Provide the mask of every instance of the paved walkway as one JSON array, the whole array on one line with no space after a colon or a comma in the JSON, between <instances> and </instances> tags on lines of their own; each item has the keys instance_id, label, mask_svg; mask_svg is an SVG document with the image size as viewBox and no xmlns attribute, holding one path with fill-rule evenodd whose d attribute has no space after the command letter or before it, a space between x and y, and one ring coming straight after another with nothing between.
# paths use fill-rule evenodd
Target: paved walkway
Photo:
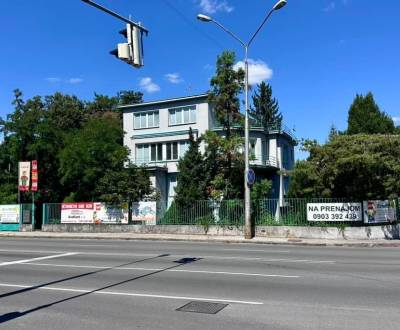
<instances>
[{"instance_id":1,"label":"paved walkway","mask_svg":"<svg viewBox=\"0 0 400 330\"><path fill-rule=\"evenodd\" d=\"M40 238L54 238L77 239L109 239L132 240L153 240L176 241L216 242L233 243L280 244L322 246L344 246L367 247L400 247L400 240L347 240L343 239L339 240L323 239L299 239L277 238L271 238L257 237L250 240L247 240L239 236L222 236L200 235L186 235L178 234L174 235L168 234L147 234L125 233L72 233L44 232L36 231L34 232L0 232L0 237Z\"/></svg>"}]
</instances>

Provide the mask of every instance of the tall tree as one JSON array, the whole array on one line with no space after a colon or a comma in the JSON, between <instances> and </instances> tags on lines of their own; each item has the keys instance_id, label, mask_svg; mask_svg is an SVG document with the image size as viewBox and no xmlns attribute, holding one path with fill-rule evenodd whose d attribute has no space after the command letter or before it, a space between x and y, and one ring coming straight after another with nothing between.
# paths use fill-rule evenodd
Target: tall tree
<instances>
[{"instance_id":1,"label":"tall tree","mask_svg":"<svg viewBox=\"0 0 400 330\"><path fill-rule=\"evenodd\" d=\"M282 115L279 111L279 106L278 102L272 95L272 87L264 82L260 83L262 84L257 85L257 89L252 97L253 101L253 107L250 112L251 117L254 119L264 127L267 128L280 129L282 125L282 121L283 119Z\"/></svg>"},{"instance_id":2,"label":"tall tree","mask_svg":"<svg viewBox=\"0 0 400 330\"><path fill-rule=\"evenodd\" d=\"M216 75L211 80L211 86L212 88L209 94L208 101L213 105L217 121L224 128L227 139L231 134L232 126L236 125L241 123L243 117L240 113L240 106L239 93L243 90L244 82L244 72L242 69L236 70L234 69L235 59L235 52L224 51L217 59L216 68Z\"/></svg>"},{"instance_id":3,"label":"tall tree","mask_svg":"<svg viewBox=\"0 0 400 330\"><path fill-rule=\"evenodd\" d=\"M205 170L203 157L199 149L200 140L194 138L192 130L190 128L189 137L189 146L188 150L183 157L179 160L178 165L177 185L175 189L176 196L175 197L175 201L179 207L187 208L194 204L195 201L206 199L205 178Z\"/></svg>"},{"instance_id":4,"label":"tall tree","mask_svg":"<svg viewBox=\"0 0 400 330\"><path fill-rule=\"evenodd\" d=\"M356 96L349 110L348 119L348 125L347 134L351 135L358 134L393 134L397 132L392 118L380 110L374 99L373 95L370 91L365 97L361 94Z\"/></svg>"},{"instance_id":5,"label":"tall tree","mask_svg":"<svg viewBox=\"0 0 400 330\"><path fill-rule=\"evenodd\" d=\"M237 129L243 126L243 116L240 112L240 105L239 94L243 91L244 83L244 72L242 69L234 70L235 56L234 52L224 51L217 59L216 72L215 76L211 80L211 90L209 94L209 101L212 105L214 110L217 122L222 126L222 137L213 132L207 132L204 136L204 140L207 146L206 151L206 167L211 171L206 174L208 178L207 183L209 193L212 197L237 198L243 196L243 157L242 153L243 141ZM210 164L210 159L212 162L216 161L215 165Z\"/></svg>"}]
</instances>

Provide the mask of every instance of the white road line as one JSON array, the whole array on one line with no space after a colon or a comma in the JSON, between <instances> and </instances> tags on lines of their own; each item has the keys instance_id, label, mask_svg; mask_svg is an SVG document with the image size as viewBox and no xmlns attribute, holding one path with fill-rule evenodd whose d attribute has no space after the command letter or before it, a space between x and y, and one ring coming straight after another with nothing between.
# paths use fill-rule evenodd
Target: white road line
<instances>
[{"instance_id":1,"label":"white road line","mask_svg":"<svg viewBox=\"0 0 400 330\"><path fill-rule=\"evenodd\" d=\"M247 249L231 248L227 248L223 249L218 249L218 251L231 251L248 252L257 252L274 253L289 253L292 251L286 250L270 250L264 249L266 250L258 249Z\"/></svg>"},{"instance_id":2,"label":"white road line","mask_svg":"<svg viewBox=\"0 0 400 330\"><path fill-rule=\"evenodd\" d=\"M316 264L320 263L329 264L333 264L337 261L329 260L321 260L299 259L278 258L274 258L254 257L221 256L199 255L195 253L190 253L198 258L208 259L227 260L257 261L266 262L278 262L299 263ZM153 253L149 254L142 253L144 254L121 253L99 252L89 252L77 251L76 253L82 255L114 256L146 257L156 257L160 254ZM64 253L68 251L54 251L32 250L1 250L0 248L0 252L8 252L31 253ZM173 258L187 257L188 254L183 255L181 254L169 254L168 257Z\"/></svg>"},{"instance_id":3,"label":"white road line","mask_svg":"<svg viewBox=\"0 0 400 330\"><path fill-rule=\"evenodd\" d=\"M251 305L263 305L264 303L260 302L231 299L208 298L202 297L173 296L165 295L150 294L134 293L125 292L109 291L99 291L91 292L97 289L88 290L86 289L76 289L57 287L49 287L47 286L39 287L28 285L9 284L5 283L0 283L0 287L24 288L28 289L31 288L39 290L64 291L63 292L87 293L96 294L126 296L134 297L155 298L164 299L196 301L218 302L231 303Z\"/></svg>"},{"instance_id":4,"label":"white road line","mask_svg":"<svg viewBox=\"0 0 400 330\"><path fill-rule=\"evenodd\" d=\"M194 273L200 273L209 274L224 275L243 276L264 277L287 278L299 278L302 276L294 275L290 275L268 274L254 273L232 272L218 271L198 270L174 269L166 270L164 272L171 272ZM100 266L84 265L62 264L33 263L30 262L25 264L36 266L60 267L71 268L101 269L124 270L130 270L153 271L162 271L164 268L154 268L132 267L117 267L113 268L113 266Z\"/></svg>"},{"instance_id":5,"label":"white road line","mask_svg":"<svg viewBox=\"0 0 400 330\"><path fill-rule=\"evenodd\" d=\"M79 254L75 252L71 252L69 253L65 253L61 254L53 255L42 257L33 258L29 259L19 260L8 262L6 262L0 263L0 267L10 265L17 264L30 263L28 262L43 260L56 258L74 255Z\"/></svg>"}]
</instances>

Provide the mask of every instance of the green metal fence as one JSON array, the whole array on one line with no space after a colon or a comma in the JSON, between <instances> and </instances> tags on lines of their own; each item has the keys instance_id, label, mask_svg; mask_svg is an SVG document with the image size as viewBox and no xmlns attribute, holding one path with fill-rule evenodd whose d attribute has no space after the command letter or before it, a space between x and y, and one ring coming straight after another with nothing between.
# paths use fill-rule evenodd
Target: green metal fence
<instances>
[{"instance_id":1,"label":"green metal fence","mask_svg":"<svg viewBox=\"0 0 400 330\"><path fill-rule=\"evenodd\" d=\"M325 222L309 222L307 219L307 203L345 203L350 201L343 199L336 199L316 198L314 199L283 199L280 203L279 199L270 199L254 201L252 209L253 211L253 218L256 225L261 226L318 226L325 225ZM355 222L339 222L342 224L355 225ZM340 224L337 222L332 222L328 224L335 226ZM358 222L358 226L360 226L360 222Z\"/></svg>"},{"instance_id":2,"label":"green metal fence","mask_svg":"<svg viewBox=\"0 0 400 330\"><path fill-rule=\"evenodd\" d=\"M60 224L61 222L61 204L59 203L45 203L47 204L43 204L42 217L42 224L45 225L56 224Z\"/></svg>"},{"instance_id":3,"label":"green metal fence","mask_svg":"<svg viewBox=\"0 0 400 330\"><path fill-rule=\"evenodd\" d=\"M222 226L240 226L244 225L244 200L230 200L216 201L206 200L204 201L197 201L186 206L180 206L174 202L167 208L158 203L157 208L157 225L194 225L209 226L213 225ZM366 226L362 221L326 221L310 222L307 218L307 203L355 203L346 199L336 199L314 198L312 199L284 199L282 202L277 199L271 199L257 200L252 202L252 219L256 226L333 226L341 227L346 226ZM61 204L43 204L43 224L61 224ZM397 201L397 223L400 219L400 198Z\"/></svg>"},{"instance_id":4,"label":"green metal fence","mask_svg":"<svg viewBox=\"0 0 400 330\"><path fill-rule=\"evenodd\" d=\"M157 224L164 225L200 225L204 226L211 225L218 225L241 226L244 222L244 204L243 200L235 200L213 201L208 200L204 201L197 201L185 207L179 206L174 202L168 209L160 209Z\"/></svg>"}]
</instances>

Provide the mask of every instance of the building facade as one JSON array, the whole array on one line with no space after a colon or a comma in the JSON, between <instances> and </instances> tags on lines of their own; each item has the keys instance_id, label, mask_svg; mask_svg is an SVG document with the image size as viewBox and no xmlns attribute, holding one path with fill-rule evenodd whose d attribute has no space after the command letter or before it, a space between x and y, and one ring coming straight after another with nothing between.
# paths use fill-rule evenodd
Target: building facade
<instances>
[{"instance_id":1,"label":"building facade","mask_svg":"<svg viewBox=\"0 0 400 330\"><path fill-rule=\"evenodd\" d=\"M177 183L177 162L187 151L189 144L189 133L190 127L196 139L208 130L213 130L222 134L222 130L217 123L212 105L207 102L208 94L191 96L123 106L119 107L123 111L124 145L130 149L130 161L137 165L145 166L150 172L152 184L160 193L161 203L168 207L173 200ZM283 197L288 190L289 178L283 176L284 170L291 170L294 165L294 147L296 143L295 139L289 130L280 128L275 130L266 130L262 127L252 127L250 131L250 139L251 167L255 170L257 178L267 178L273 182L272 198ZM203 143L200 148L203 153L205 147Z\"/></svg>"}]
</instances>

